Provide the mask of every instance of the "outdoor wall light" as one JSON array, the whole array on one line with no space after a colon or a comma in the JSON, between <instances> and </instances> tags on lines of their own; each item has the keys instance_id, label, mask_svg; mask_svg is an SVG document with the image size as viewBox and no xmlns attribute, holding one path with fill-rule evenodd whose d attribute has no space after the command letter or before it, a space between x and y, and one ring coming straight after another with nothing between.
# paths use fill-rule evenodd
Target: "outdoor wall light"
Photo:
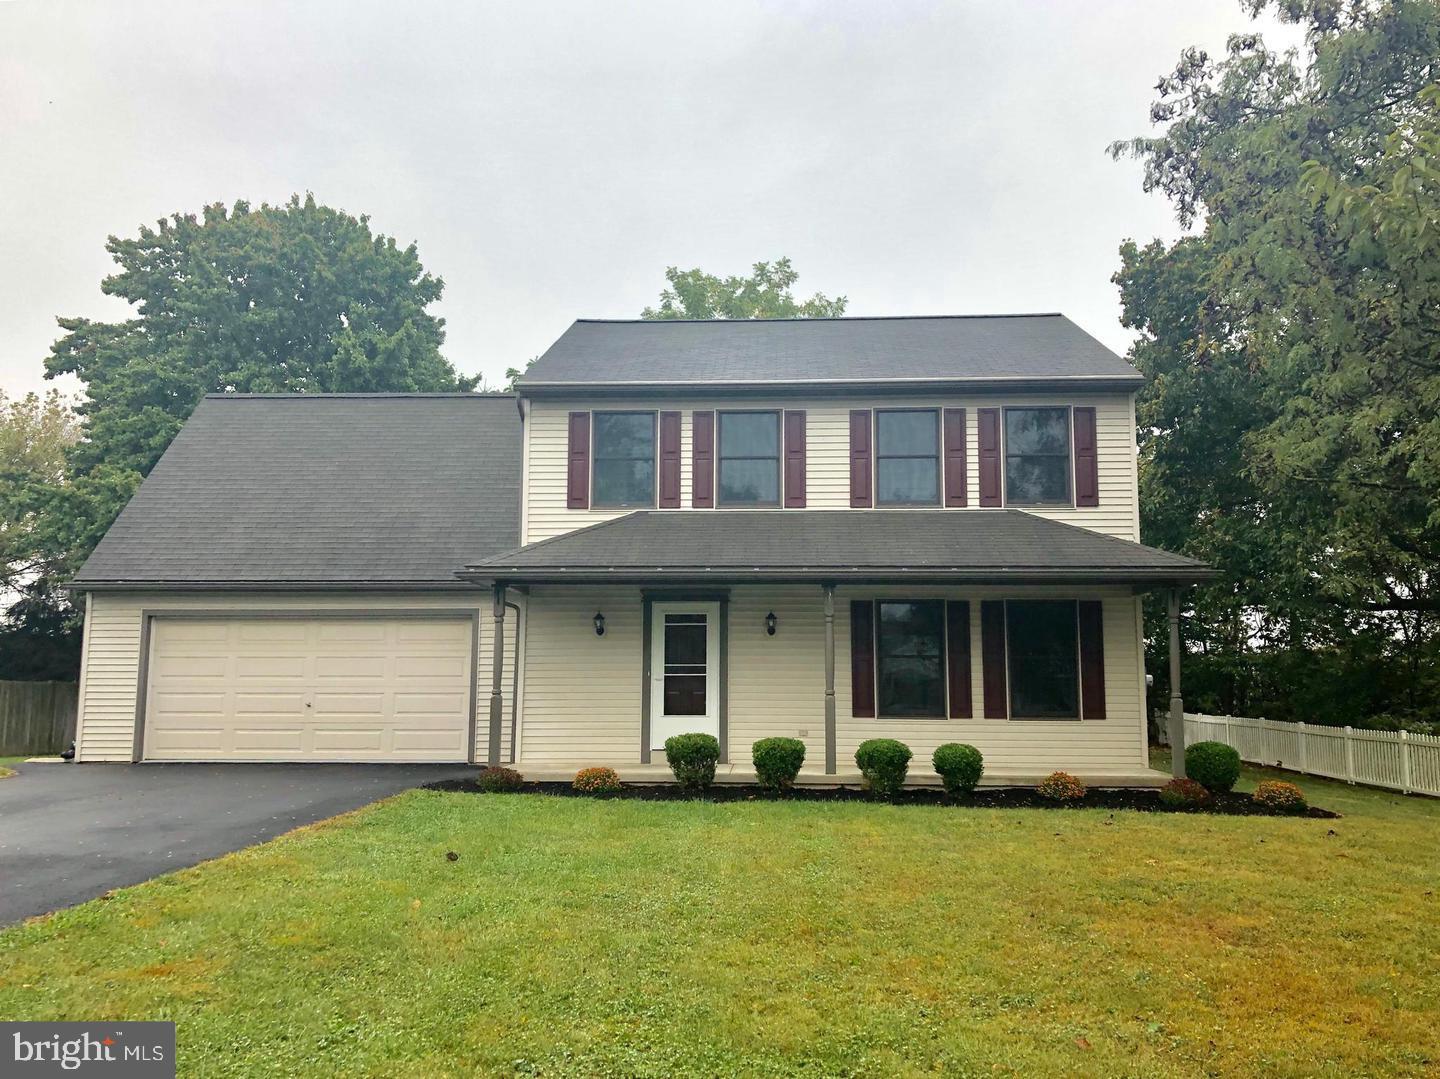
<instances>
[{"instance_id":1,"label":"outdoor wall light","mask_svg":"<svg viewBox=\"0 0 1440 1079\"><path fill-rule=\"evenodd\" d=\"M603 613L598 612L594 615L593 622L595 630L597 636L603 636L605 633L605 618Z\"/></svg>"},{"instance_id":2,"label":"outdoor wall light","mask_svg":"<svg viewBox=\"0 0 1440 1079\"><path fill-rule=\"evenodd\" d=\"M770 611L765 617L765 624L767 636L775 636L777 625L777 618L774 612Z\"/></svg>"}]
</instances>

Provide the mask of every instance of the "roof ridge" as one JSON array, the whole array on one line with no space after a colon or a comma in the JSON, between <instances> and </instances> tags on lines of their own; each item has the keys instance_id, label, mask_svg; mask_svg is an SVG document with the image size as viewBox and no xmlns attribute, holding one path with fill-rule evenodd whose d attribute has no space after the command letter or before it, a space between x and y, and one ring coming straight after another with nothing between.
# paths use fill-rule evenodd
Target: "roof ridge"
<instances>
[{"instance_id":1,"label":"roof ridge","mask_svg":"<svg viewBox=\"0 0 1440 1079\"><path fill-rule=\"evenodd\" d=\"M978 319L1041 318L1066 317L1063 312L1055 311L1038 312L1008 312L957 314L862 315L804 317L773 317L733 319L725 318L654 319L581 317L574 319L575 323L633 324L664 324L669 323L716 324L775 323L813 323L847 321L955 320Z\"/></svg>"},{"instance_id":2,"label":"roof ridge","mask_svg":"<svg viewBox=\"0 0 1440 1079\"><path fill-rule=\"evenodd\" d=\"M398 399L513 399L517 397L516 393L498 391L478 392L454 391L423 392L399 391L358 392L296 392L211 392L204 395L205 400L271 400Z\"/></svg>"}]
</instances>

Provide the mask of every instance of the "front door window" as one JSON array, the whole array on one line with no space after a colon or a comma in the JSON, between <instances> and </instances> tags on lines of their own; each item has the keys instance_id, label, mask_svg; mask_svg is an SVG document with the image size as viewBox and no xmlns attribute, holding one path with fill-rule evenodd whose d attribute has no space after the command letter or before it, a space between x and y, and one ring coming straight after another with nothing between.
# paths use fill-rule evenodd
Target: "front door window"
<instances>
[{"instance_id":1,"label":"front door window","mask_svg":"<svg viewBox=\"0 0 1440 1079\"><path fill-rule=\"evenodd\" d=\"M707 679L707 619L704 613L668 614L664 616L664 714L668 716L702 716L706 715Z\"/></svg>"}]
</instances>

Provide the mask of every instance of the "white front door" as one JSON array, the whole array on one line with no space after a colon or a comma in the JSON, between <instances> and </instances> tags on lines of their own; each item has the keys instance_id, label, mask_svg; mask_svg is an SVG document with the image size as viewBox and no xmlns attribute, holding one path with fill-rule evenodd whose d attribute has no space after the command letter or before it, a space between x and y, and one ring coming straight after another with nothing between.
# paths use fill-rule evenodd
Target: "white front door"
<instances>
[{"instance_id":1,"label":"white front door","mask_svg":"<svg viewBox=\"0 0 1440 1079\"><path fill-rule=\"evenodd\" d=\"M652 611L651 697L651 750L663 750L667 738L682 733L707 733L719 738L719 603L666 602L653 604Z\"/></svg>"}]
</instances>

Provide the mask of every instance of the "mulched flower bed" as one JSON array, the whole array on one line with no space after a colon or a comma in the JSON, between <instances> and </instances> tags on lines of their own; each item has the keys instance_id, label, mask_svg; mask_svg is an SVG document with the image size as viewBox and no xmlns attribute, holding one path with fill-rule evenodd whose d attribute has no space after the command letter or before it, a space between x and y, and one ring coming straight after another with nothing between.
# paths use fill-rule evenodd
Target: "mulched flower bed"
<instances>
[{"instance_id":1,"label":"mulched flower bed","mask_svg":"<svg viewBox=\"0 0 1440 1079\"><path fill-rule=\"evenodd\" d=\"M1302 816L1319 819L1337 819L1339 814L1313 806L1299 814L1278 812L1255 804L1248 795L1235 793L1217 795L1205 808L1171 808L1161 802L1155 789L1090 789L1081 801L1061 804L1047 800L1028 787L981 788L967 796L952 798L938 788L907 788L888 801L895 805L946 806L1011 809L1049 809L1082 808L1151 812L1256 816ZM746 801L862 802L878 801L862 788L844 786L833 788L798 787L780 796L753 784L715 784L703 795L694 795L673 784L627 784L620 792L598 795L577 792L566 782L525 782L518 792L565 797L667 801L741 802ZM429 790L482 794L474 780L453 779L426 785Z\"/></svg>"}]
</instances>

